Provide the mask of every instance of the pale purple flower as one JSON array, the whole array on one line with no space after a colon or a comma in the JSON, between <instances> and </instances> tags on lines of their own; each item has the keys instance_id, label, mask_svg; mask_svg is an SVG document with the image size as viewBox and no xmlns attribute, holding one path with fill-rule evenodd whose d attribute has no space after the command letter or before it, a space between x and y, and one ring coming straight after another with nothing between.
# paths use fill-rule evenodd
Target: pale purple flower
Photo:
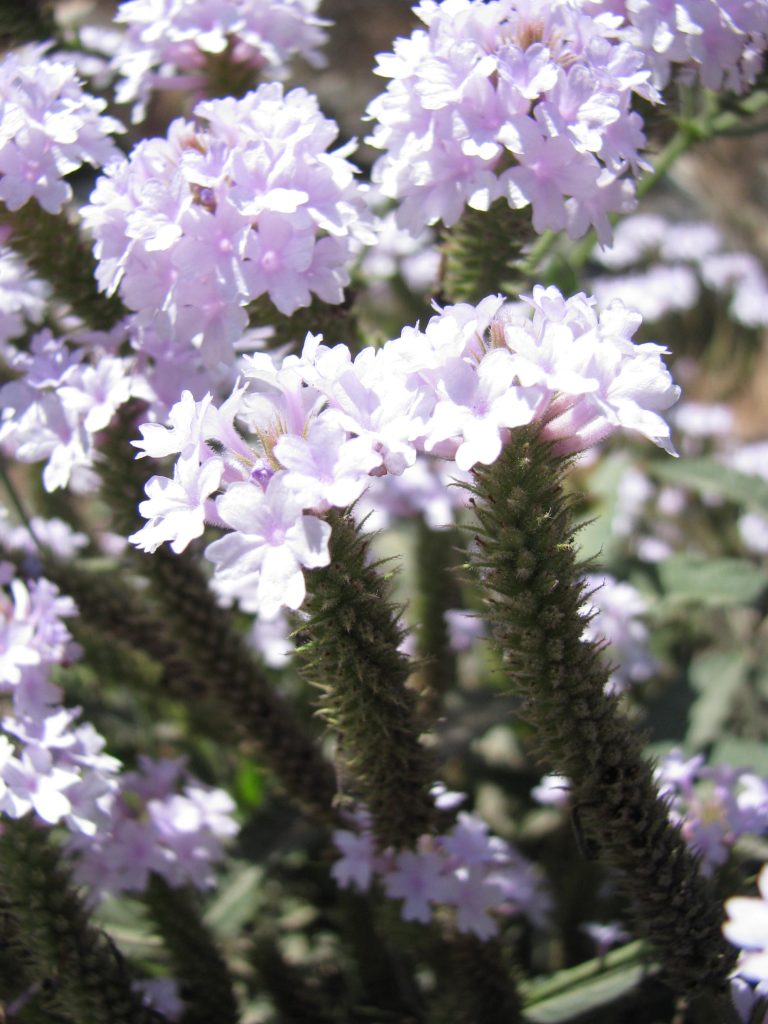
<instances>
[{"instance_id":1,"label":"pale purple flower","mask_svg":"<svg viewBox=\"0 0 768 1024\"><path fill-rule=\"evenodd\" d=\"M449 643L451 650L457 653L471 649L474 643L486 635L486 625L479 615L460 609L450 609L443 612L449 636Z\"/></svg>"},{"instance_id":2,"label":"pale purple flower","mask_svg":"<svg viewBox=\"0 0 768 1024\"><path fill-rule=\"evenodd\" d=\"M316 98L300 88L284 94L281 84L269 82L242 97L200 102L195 108L196 123L177 120L170 125L167 138L140 141L127 160L111 166L99 180L82 217L95 237L99 287L111 293L118 289L125 304L137 312L137 326L151 328L181 351L193 348L209 370L232 360L233 348L247 325L246 305L265 294L286 316L309 304L314 294L331 303L340 302L349 279L349 266L360 245L376 241L362 186L355 184L355 167L346 159L353 146L327 152L337 135L336 125L321 115Z\"/></svg>"},{"instance_id":3,"label":"pale purple flower","mask_svg":"<svg viewBox=\"0 0 768 1024\"><path fill-rule=\"evenodd\" d=\"M393 54L379 54L377 73L391 80L386 91L369 105L368 115L377 122L369 143L384 151L372 173L383 194L400 201L398 223L416 233L426 224L455 224L466 205L483 211L503 195L514 208L530 206L536 231L565 229L575 238L594 224L603 243L610 239L609 212L625 211L633 205L633 185L622 176L644 165L639 153L645 143L640 116L630 110L633 91L649 99L657 98L639 50L615 39L615 22L604 18L586 19L574 5L552 2L531 5L502 0L485 3L474 0L424 0L413 9L427 29L417 29L409 38L395 40Z\"/></svg>"},{"instance_id":4,"label":"pale purple flower","mask_svg":"<svg viewBox=\"0 0 768 1024\"><path fill-rule=\"evenodd\" d=\"M762 981L753 986L741 977L736 976L731 979L730 986L731 1001L742 1024L768 1024L768 981ZM756 1021L754 1015L757 1002L761 1001L764 1014Z\"/></svg>"},{"instance_id":5,"label":"pale purple flower","mask_svg":"<svg viewBox=\"0 0 768 1024\"><path fill-rule=\"evenodd\" d=\"M181 1019L185 1011L185 1005L179 994L178 982L170 978L153 978L132 981L132 989L140 994L144 1005L154 1010L164 1018L174 1022Z\"/></svg>"},{"instance_id":6,"label":"pale purple flower","mask_svg":"<svg viewBox=\"0 0 768 1024\"><path fill-rule=\"evenodd\" d=\"M696 79L707 89L743 93L753 84L763 65L763 56L768 40L768 25L764 0L686 0L680 3L669 0L621 0L611 4L612 9L625 17L627 23L621 27L619 35L644 53L644 64L653 70L655 84L661 88L676 77L687 84ZM601 0L584 3L586 10L599 13L605 8Z\"/></svg>"},{"instance_id":7,"label":"pale purple flower","mask_svg":"<svg viewBox=\"0 0 768 1024\"><path fill-rule=\"evenodd\" d=\"M608 951L615 945L629 941L630 935L619 922L602 923L596 922L586 922L579 927L595 944L597 957L602 960Z\"/></svg>"},{"instance_id":8,"label":"pale purple flower","mask_svg":"<svg viewBox=\"0 0 768 1024\"><path fill-rule=\"evenodd\" d=\"M0 63L0 200L12 211L17 211L33 197L47 213L57 214L73 194L64 177L85 163L95 166L107 165L119 155L110 135L123 129L114 118L102 114L107 102L85 94L72 65L46 55L47 46L31 45L7 52Z\"/></svg>"},{"instance_id":9,"label":"pale purple flower","mask_svg":"<svg viewBox=\"0 0 768 1024\"><path fill-rule=\"evenodd\" d=\"M763 866L758 877L759 898L745 897L733 897L725 901L725 907L728 917L723 927L724 936L734 945L742 949L737 966L738 974L751 981L768 981L768 866Z\"/></svg>"},{"instance_id":10,"label":"pale purple flower","mask_svg":"<svg viewBox=\"0 0 768 1024\"><path fill-rule=\"evenodd\" d=\"M27 324L38 324L43 317L46 303L50 295L49 286L43 281L35 277L23 261L8 247L0 246L0 353L4 353L5 342L24 334Z\"/></svg>"},{"instance_id":11,"label":"pale purple flower","mask_svg":"<svg viewBox=\"0 0 768 1024\"><path fill-rule=\"evenodd\" d=\"M451 891L449 881L445 873L445 864L443 858L436 852L403 850L396 855L394 868L385 875L384 882L385 893L390 897L403 899L402 916L405 921L415 920L424 923L429 923L432 913L431 904L443 902Z\"/></svg>"},{"instance_id":12,"label":"pale purple flower","mask_svg":"<svg viewBox=\"0 0 768 1024\"><path fill-rule=\"evenodd\" d=\"M213 458L201 465L196 457L180 457L175 466L173 480L157 476L150 479L146 486L147 499L139 504L139 512L149 520L147 524L129 537L129 541L145 552L153 552L163 543L168 542L176 553L182 552L194 539L202 535L205 527L207 508L207 499L218 489L224 469L223 461Z\"/></svg>"},{"instance_id":13,"label":"pale purple flower","mask_svg":"<svg viewBox=\"0 0 768 1024\"><path fill-rule=\"evenodd\" d=\"M505 895L502 886L479 866L459 867L453 874L451 881L452 887L448 901L455 907L457 928L460 932L472 934L482 940L486 940L498 933L498 924L488 911L497 910L504 901Z\"/></svg>"},{"instance_id":14,"label":"pale purple flower","mask_svg":"<svg viewBox=\"0 0 768 1024\"><path fill-rule=\"evenodd\" d=\"M300 608L305 596L305 583L302 568L314 568L327 565L330 557L328 547L331 526L315 516L302 514L303 502L286 486L283 477L273 477L266 489L246 482L233 484L216 502L218 514L222 522L234 530L206 548L206 556L214 563L220 578L238 580L249 576L258 578L256 592L262 614L269 618L275 616L281 607Z\"/></svg>"},{"instance_id":15,"label":"pale purple flower","mask_svg":"<svg viewBox=\"0 0 768 1024\"><path fill-rule=\"evenodd\" d=\"M607 641L609 645L608 656L614 666L607 684L607 691L611 693L621 693L636 683L644 681L652 676L658 665L648 650L649 632L641 617L647 612L646 602L638 590L627 582L617 580L612 576L592 576L584 578L589 592L588 604L583 608L583 614L591 617L584 630L584 639L591 642Z\"/></svg>"},{"instance_id":16,"label":"pale purple flower","mask_svg":"<svg viewBox=\"0 0 768 1024\"><path fill-rule=\"evenodd\" d=\"M324 28L330 23L316 15L320 0L126 0L119 4L115 21L127 27L127 32L113 48L112 68L121 76L117 88L118 102L135 102L133 120L143 119L147 100L152 90L189 88L195 92L203 92L212 61L224 56L238 67L250 69L254 79L265 72L274 78L286 75L288 61L297 54L315 66L322 66L324 62L319 50L326 40Z\"/></svg>"},{"instance_id":17,"label":"pale purple flower","mask_svg":"<svg viewBox=\"0 0 768 1024\"><path fill-rule=\"evenodd\" d=\"M341 855L331 868L331 874L341 889L354 887L363 893L369 889L373 876L377 854L373 836L370 831L354 832L347 830L334 830L332 838Z\"/></svg>"}]
</instances>

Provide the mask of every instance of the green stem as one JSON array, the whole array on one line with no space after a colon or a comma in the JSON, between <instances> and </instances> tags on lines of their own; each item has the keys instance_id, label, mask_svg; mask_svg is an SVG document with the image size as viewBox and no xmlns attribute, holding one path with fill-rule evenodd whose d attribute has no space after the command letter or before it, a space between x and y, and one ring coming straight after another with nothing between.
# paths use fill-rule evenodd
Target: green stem
<instances>
[{"instance_id":1,"label":"green stem","mask_svg":"<svg viewBox=\"0 0 768 1024\"><path fill-rule=\"evenodd\" d=\"M46 829L37 827L27 819L4 823L0 843L0 889L19 925L19 939L29 956L29 970L50 994L50 1005L80 1024L156 1024L164 1018L143 1006L138 996L132 991L130 974L123 958L105 934L92 926L86 908L73 883L72 879Z\"/></svg>"},{"instance_id":2,"label":"green stem","mask_svg":"<svg viewBox=\"0 0 768 1024\"><path fill-rule=\"evenodd\" d=\"M333 512L328 516L332 529L329 566L307 573L307 621L301 630L308 639L300 650L306 676L322 693L318 713L337 731L343 774L348 775L353 795L364 801L372 815L374 831L382 848L408 846L429 829L434 814L429 790L434 777L430 759L420 743L415 720L415 695L406 685L410 672L409 662L399 649L403 636L398 608L391 601L389 583L369 560L370 544L349 515Z\"/></svg>"},{"instance_id":3,"label":"green stem","mask_svg":"<svg viewBox=\"0 0 768 1024\"><path fill-rule=\"evenodd\" d=\"M179 981L187 1009L182 1024L237 1024L239 1014L229 971L200 914L195 893L190 891L172 888L158 876L152 874L145 898L150 913L172 958L175 977Z\"/></svg>"},{"instance_id":4,"label":"green stem","mask_svg":"<svg viewBox=\"0 0 768 1024\"><path fill-rule=\"evenodd\" d=\"M90 248L82 238L76 226L70 222L65 213L55 215L44 212L35 201L29 201L13 214L0 205L0 226L8 226L12 229L7 244L19 254L36 274L51 286L57 299L66 303L88 326L100 330L107 330L116 325L125 315L126 311L118 298L108 297L98 290L95 277L96 263Z\"/></svg>"},{"instance_id":5,"label":"green stem","mask_svg":"<svg viewBox=\"0 0 768 1024\"><path fill-rule=\"evenodd\" d=\"M501 291L508 295L518 294L526 280L521 275L521 253L534 236L529 210L512 210L505 199L498 199L487 212L466 208L455 228L443 233L442 245L441 293L449 302L478 302L486 296Z\"/></svg>"},{"instance_id":6,"label":"green stem","mask_svg":"<svg viewBox=\"0 0 768 1024\"><path fill-rule=\"evenodd\" d=\"M34 532L30 518L18 493L12 480L5 467L4 460L0 457L0 478L12 504L21 522L28 531L33 541L39 549L40 543Z\"/></svg>"},{"instance_id":7,"label":"green stem","mask_svg":"<svg viewBox=\"0 0 768 1024\"><path fill-rule=\"evenodd\" d=\"M418 582L417 620L419 625L418 642L419 655L422 660L418 673L423 685L418 688L422 691L421 708L426 718L433 719L440 709L445 694L454 687L457 677L456 657L449 644L449 632L445 617L446 611L461 607L461 593L454 570L458 567L455 552L458 545L450 542L455 539L451 531L434 529L419 519L416 554L416 570Z\"/></svg>"},{"instance_id":8,"label":"green stem","mask_svg":"<svg viewBox=\"0 0 768 1024\"><path fill-rule=\"evenodd\" d=\"M570 460L555 455L533 427L517 430L495 465L476 470L473 491L478 523L473 563L485 589L487 613L512 686L524 697L523 712L533 726L540 759L547 770L568 776L571 781L574 803L590 839L596 841L600 857L617 873L620 889L629 901L639 932L655 946L667 977L678 991L688 995L702 990L722 991L736 956L721 934L723 910L709 883L699 875L697 859L690 853L678 829L669 822L666 803L658 796L651 765L643 759L641 741L618 709L617 699L604 693L609 671L602 655L602 645L583 640L584 568L578 565L570 504L560 485Z\"/></svg>"}]
</instances>

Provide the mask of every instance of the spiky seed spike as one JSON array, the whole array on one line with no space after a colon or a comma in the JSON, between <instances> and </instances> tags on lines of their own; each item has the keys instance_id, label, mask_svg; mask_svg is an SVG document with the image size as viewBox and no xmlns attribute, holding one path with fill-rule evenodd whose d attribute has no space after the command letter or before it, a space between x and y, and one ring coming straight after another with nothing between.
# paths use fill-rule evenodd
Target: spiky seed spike
<instances>
[{"instance_id":1,"label":"spiky seed spike","mask_svg":"<svg viewBox=\"0 0 768 1024\"><path fill-rule=\"evenodd\" d=\"M604 692L610 668L598 656L605 644L583 641L584 567L577 564L570 503L560 484L571 460L557 456L533 427L517 430L495 464L475 470L476 513L485 530L486 544L475 569L488 593L487 613L512 684L524 698L526 716L536 729L535 743L546 770L570 777L587 838L596 842L602 859L617 872L621 888L631 904L639 930L657 947L668 978L679 992L723 991L735 956L721 934L722 909L709 884L700 875L696 858L690 854L678 829L669 822L667 805L657 794L651 765L643 759L640 739L619 712L616 699ZM537 558L524 557L535 550Z\"/></svg>"}]
</instances>

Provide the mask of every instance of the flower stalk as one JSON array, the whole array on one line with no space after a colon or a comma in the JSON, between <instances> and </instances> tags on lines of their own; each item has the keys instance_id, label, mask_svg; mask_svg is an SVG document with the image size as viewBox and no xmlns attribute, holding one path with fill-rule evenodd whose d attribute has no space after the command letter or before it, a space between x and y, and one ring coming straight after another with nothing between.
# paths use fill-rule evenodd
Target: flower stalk
<instances>
[{"instance_id":1,"label":"flower stalk","mask_svg":"<svg viewBox=\"0 0 768 1024\"><path fill-rule=\"evenodd\" d=\"M50 1006L80 1024L157 1024L165 1018L142 1005L140 998L132 989L129 970L121 954L106 936L92 925L86 908L59 853L49 838L49 832L24 819L6 824L0 837L0 890L19 926L19 940L26 950L30 972L50 994Z\"/></svg>"},{"instance_id":2,"label":"flower stalk","mask_svg":"<svg viewBox=\"0 0 768 1024\"><path fill-rule=\"evenodd\" d=\"M372 815L374 832L381 848L408 846L429 829L433 814L429 791L433 778L429 756L420 743L414 714L415 694L406 686L411 669L400 647L404 635L397 606L391 600L389 582L370 557L370 541L348 515L334 511L328 517L332 525L330 565L308 573L307 621L301 631L306 640L299 652L307 679L321 691L318 713L337 732L342 776L349 776L350 795L363 801Z\"/></svg>"},{"instance_id":3,"label":"flower stalk","mask_svg":"<svg viewBox=\"0 0 768 1024\"><path fill-rule=\"evenodd\" d=\"M603 644L583 640L584 569L578 562L569 500L561 484L570 459L556 456L534 426L517 431L495 465L476 469L472 495L477 517L476 547L471 562L486 591L486 611L512 686L524 697L523 713L534 727L537 752L547 770L568 776L584 832L596 845L599 857L618 874L619 887L629 902L639 932L656 947L669 982L682 994L722 990L735 959L721 933L723 910L712 888L704 879L678 828L669 823L666 803L658 797L651 765L643 758L641 740L618 710L616 697L604 693L609 671L601 656Z\"/></svg>"}]
</instances>

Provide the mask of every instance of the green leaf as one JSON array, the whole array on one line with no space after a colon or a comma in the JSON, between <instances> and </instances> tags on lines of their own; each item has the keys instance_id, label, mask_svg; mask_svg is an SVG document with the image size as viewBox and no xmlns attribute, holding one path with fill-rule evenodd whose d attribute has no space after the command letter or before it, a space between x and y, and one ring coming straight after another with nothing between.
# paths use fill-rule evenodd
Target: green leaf
<instances>
[{"instance_id":1,"label":"green leaf","mask_svg":"<svg viewBox=\"0 0 768 1024\"><path fill-rule=\"evenodd\" d=\"M584 560L595 557L601 565L610 564L623 539L615 535L613 526L618 500L619 486L627 471L633 464L633 460L624 452L614 452L601 460L590 475L588 481L588 489L592 503L586 515L584 525L580 524L576 537L580 552Z\"/></svg>"},{"instance_id":2,"label":"green leaf","mask_svg":"<svg viewBox=\"0 0 768 1024\"><path fill-rule=\"evenodd\" d=\"M708 559L692 555L673 555L658 566L664 596L661 606L666 612L670 606L695 605L714 608L749 604L758 598L768 585L768 576L765 571L748 560L732 558Z\"/></svg>"},{"instance_id":3,"label":"green leaf","mask_svg":"<svg viewBox=\"0 0 768 1024\"><path fill-rule=\"evenodd\" d=\"M692 687L699 694L691 706L686 743L687 747L694 750L700 749L717 738L729 714L735 696L745 680L749 669L749 661L743 652L707 650L692 660L689 677Z\"/></svg>"},{"instance_id":4,"label":"green leaf","mask_svg":"<svg viewBox=\"0 0 768 1024\"><path fill-rule=\"evenodd\" d=\"M619 998L636 987L644 978L656 972L657 967L647 963L648 947L638 940L608 954L602 960L595 959L557 973L551 977L522 986L522 994L525 1001L523 1019L532 1024L557 1024L579 1018Z\"/></svg>"},{"instance_id":5,"label":"green leaf","mask_svg":"<svg viewBox=\"0 0 768 1024\"><path fill-rule=\"evenodd\" d=\"M714 494L759 513L768 515L768 481L756 476L743 473L724 465L710 458L703 457L694 459L682 459L675 462L655 461L647 466L648 472L663 482L691 489L701 494Z\"/></svg>"},{"instance_id":6,"label":"green leaf","mask_svg":"<svg viewBox=\"0 0 768 1024\"><path fill-rule=\"evenodd\" d=\"M238 803L242 806L248 808L258 807L262 803L264 796L264 779L262 769L253 761L244 761L240 766L236 774L235 787Z\"/></svg>"},{"instance_id":7,"label":"green leaf","mask_svg":"<svg viewBox=\"0 0 768 1024\"><path fill-rule=\"evenodd\" d=\"M725 764L737 767L743 767L762 776L768 774L768 745L762 741L743 739L730 735L724 737L716 743L711 753L709 760L711 765Z\"/></svg>"},{"instance_id":8,"label":"green leaf","mask_svg":"<svg viewBox=\"0 0 768 1024\"><path fill-rule=\"evenodd\" d=\"M215 898L206 911L205 922L219 937L236 935L243 925L253 920L261 899L264 873L260 867L238 863L231 875L220 886Z\"/></svg>"}]
</instances>

